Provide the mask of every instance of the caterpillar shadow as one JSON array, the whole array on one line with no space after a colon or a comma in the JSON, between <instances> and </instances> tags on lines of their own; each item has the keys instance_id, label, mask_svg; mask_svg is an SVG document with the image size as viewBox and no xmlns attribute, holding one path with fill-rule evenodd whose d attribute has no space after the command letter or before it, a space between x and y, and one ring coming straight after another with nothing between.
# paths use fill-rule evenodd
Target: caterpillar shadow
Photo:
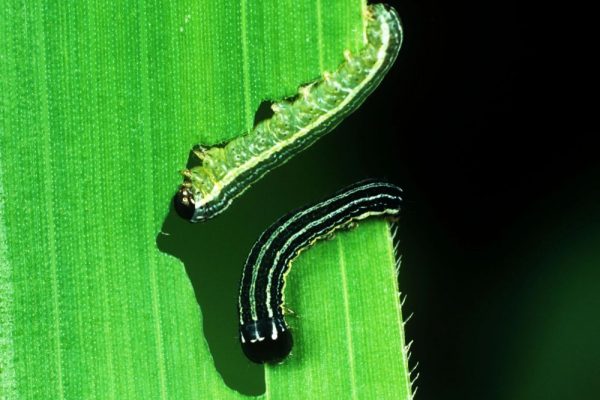
<instances>
[{"instance_id":1,"label":"caterpillar shadow","mask_svg":"<svg viewBox=\"0 0 600 400\"><path fill-rule=\"evenodd\" d=\"M240 229L240 220L247 220L241 214L253 214L244 207L233 207L218 218L201 223L193 224L181 218L175 211L172 203L170 210L156 239L156 243L159 250L178 258L184 263L186 271L194 289L196 299L200 307L203 324L203 332L214 360L215 367L227 385L245 395L258 395L264 393L265 389L263 368L248 361L241 351L238 336L237 303L240 276L245 258L262 225L256 223L257 229Z\"/></svg>"}]
</instances>

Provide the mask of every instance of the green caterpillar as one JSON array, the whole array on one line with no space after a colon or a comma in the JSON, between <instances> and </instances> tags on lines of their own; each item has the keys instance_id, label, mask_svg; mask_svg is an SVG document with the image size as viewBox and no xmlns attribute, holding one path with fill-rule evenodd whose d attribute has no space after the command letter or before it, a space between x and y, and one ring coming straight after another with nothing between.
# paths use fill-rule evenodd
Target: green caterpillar
<instances>
[{"instance_id":1,"label":"green caterpillar","mask_svg":"<svg viewBox=\"0 0 600 400\"><path fill-rule=\"evenodd\" d=\"M250 133L232 140L222 147L198 148L194 151L201 161L201 165L184 171L184 181L174 198L175 208L179 215L191 222L197 222L211 218L224 211L232 202L255 182L272 169L284 163L292 156L305 149L336 126L348 115L358 108L366 98L379 84L397 57L402 41L402 30L399 18L395 10L382 4L374 4L367 7L366 44L356 56L348 51L344 52L345 60L333 73L324 72L321 80L299 88L298 95L294 100L275 103L272 107L274 113L272 117L259 123Z\"/></svg>"}]
</instances>

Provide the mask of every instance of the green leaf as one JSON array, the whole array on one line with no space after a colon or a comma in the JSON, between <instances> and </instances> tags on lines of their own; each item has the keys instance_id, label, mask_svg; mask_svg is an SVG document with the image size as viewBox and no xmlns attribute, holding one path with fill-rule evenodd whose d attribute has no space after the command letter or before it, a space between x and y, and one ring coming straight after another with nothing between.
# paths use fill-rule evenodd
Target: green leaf
<instances>
[{"instance_id":1,"label":"green leaf","mask_svg":"<svg viewBox=\"0 0 600 400\"><path fill-rule=\"evenodd\" d=\"M225 385L215 368L203 334L202 318L182 262L159 251L155 242L191 147L198 142L209 144L225 141L250 129L261 100L282 98L341 63L343 49L358 50L362 37L362 0L261 1L218 1L56 2L7 0L0 5L0 398L139 399L240 398L239 394ZM295 356L281 366L267 368L267 390L270 398L293 398L307 390L320 399L353 391L357 397L408 398L408 387L391 246L385 224L373 222L305 253L297 262L288 287L289 305L297 311ZM323 304L324 294L340 293L345 286L348 294ZM343 266L348 278L332 275Z\"/></svg>"}]
</instances>

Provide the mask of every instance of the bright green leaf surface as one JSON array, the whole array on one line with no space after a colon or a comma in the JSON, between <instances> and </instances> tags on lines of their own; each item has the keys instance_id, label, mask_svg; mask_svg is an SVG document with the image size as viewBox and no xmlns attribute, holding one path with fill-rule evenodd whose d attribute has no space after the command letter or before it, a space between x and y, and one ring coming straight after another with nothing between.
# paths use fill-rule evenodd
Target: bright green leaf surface
<instances>
[{"instance_id":1,"label":"bright green leaf surface","mask_svg":"<svg viewBox=\"0 0 600 400\"><path fill-rule=\"evenodd\" d=\"M297 86L340 64L345 47L355 51L362 42L361 0L181 1L47 2L10 0L0 3L0 398L81 399L222 399L243 397L222 383L202 334L202 319L191 286L181 262L157 250L156 239L192 144L217 143L240 134L252 126L255 111L263 99L277 99L295 93ZM407 398L406 372L393 261L387 228L383 222L368 223L300 256L288 286L289 305L300 317L291 321L297 339L294 355L287 363L267 370L267 396L271 398L347 398L350 392L357 398Z\"/></svg>"}]
</instances>

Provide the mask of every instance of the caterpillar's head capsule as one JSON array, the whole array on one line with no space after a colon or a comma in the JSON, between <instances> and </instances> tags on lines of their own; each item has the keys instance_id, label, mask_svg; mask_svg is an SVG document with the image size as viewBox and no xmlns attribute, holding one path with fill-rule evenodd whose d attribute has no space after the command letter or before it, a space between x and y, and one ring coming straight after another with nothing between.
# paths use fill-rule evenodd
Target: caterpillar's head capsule
<instances>
[{"instance_id":1,"label":"caterpillar's head capsule","mask_svg":"<svg viewBox=\"0 0 600 400\"><path fill-rule=\"evenodd\" d=\"M259 364L268 363L280 363L288 356L291 351L293 344L293 339L290 330L282 324L276 323L274 319L269 318L240 326L240 336L242 349L245 355L252 361Z\"/></svg>"},{"instance_id":2,"label":"caterpillar's head capsule","mask_svg":"<svg viewBox=\"0 0 600 400\"><path fill-rule=\"evenodd\" d=\"M194 196L192 192L188 186L182 185L174 197L174 207L178 215L183 218L189 221L192 221L196 209Z\"/></svg>"},{"instance_id":3,"label":"caterpillar's head capsule","mask_svg":"<svg viewBox=\"0 0 600 400\"><path fill-rule=\"evenodd\" d=\"M220 201L214 202L207 202L206 199L200 191L198 191L186 182L183 183L175 195L173 201L175 210L179 216L190 222L195 223L208 220L221 213L224 209L228 207L231 201L227 202Z\"/></svg>"}]
</instances>

